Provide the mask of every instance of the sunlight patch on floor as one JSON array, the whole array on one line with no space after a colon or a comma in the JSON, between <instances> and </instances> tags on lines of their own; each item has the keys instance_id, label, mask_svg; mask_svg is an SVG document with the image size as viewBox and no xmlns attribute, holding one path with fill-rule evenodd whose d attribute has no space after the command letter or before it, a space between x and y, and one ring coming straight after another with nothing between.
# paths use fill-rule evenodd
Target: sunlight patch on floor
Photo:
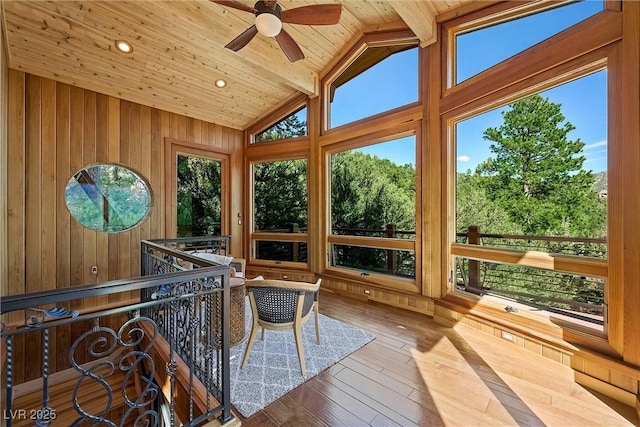
<instances>
[{"instance_id":1,"label":"sunlight patch on floor","mask_svg":"<svg viewBox=\"0 0 640 427\"><path fill-rule=\"evenodd\" d=\"M506 409L492 401L492 392L457 347L460 343L454 344L448 337L442 337L433 347L424 353L416 349L411 350L412 356L419 370L425 385L425 391L419 396L421 404L426 404L435 408L446 425L469 425L470 420L483 420L483 425L513 425L517 423Z\"/></svg>"}]
</instances>

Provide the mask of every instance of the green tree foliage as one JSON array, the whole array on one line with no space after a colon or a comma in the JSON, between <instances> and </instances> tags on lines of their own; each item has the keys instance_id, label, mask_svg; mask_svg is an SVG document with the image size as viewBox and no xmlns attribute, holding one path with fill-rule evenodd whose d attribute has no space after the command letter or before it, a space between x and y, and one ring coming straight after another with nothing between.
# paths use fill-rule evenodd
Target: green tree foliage
<instances>
[{"instance_id":1,"label":"green tree foliage","mask_svg":"<svg viewBox=\"0 0 640 427\"><path fill-rule=\"evenodd\" d=\"M295 113L294 113L265 130L255 135L255 142L264 142L306 135L306 122L300 121Z\"/></svg>"},{"instance_id":2,"label":"green tree foliage","mask_svg":"<svg viewBox=\"0 0 640 427\"><path fill-rule=\"evenodd\" d=\"M483 178L477 174L472 174L470 170L466 172L457 174L456 193L456 233L466 233L470 225L479 226L481 232L488 233L517 234L522 234L522 230L520 226L512 222L507 212L501 207L490 200L482 183Z\"/></svg>"},{"instance_id":3,"label":"green tree foliage","mask_svg":"<svg viewBox=\"0 0 640 427\"><path fill-rule=\"evenodd\" d=\"M306 232L307 224L307 159L295 159L260 163L254 164L254 218L256 231L297 232ZM306 261L306 245L297 243L264 241L257 241L257 256L266 259L285 261Z\"/></svg>"},{"instance_id":4,"label":"green tree foliage","mask_svg":"<svg viewBox=\"0 0 640 427\"><path fill-rule=\"evenodd\" d=\"M151 201L149 191L145 183L133 172L121 166L109 164L91 166L73 176L66 187L65 196L67 207L76 220L86 227L97 231L114 232L125 230L137 225L148 213Z\"/></svg>"},{"instance_id":5,"label":"green tree foliage","mask_svg":"<svg viewBox=\"0 0 640 427\"><path fill-rule=\"evenodd\" d=\"M388 225L393 225L398 231L415 231L415 211L416 179L414 166L408 164L400 166L388 160L357 151L347 151L332 155L331 174L331 196L332 232L342 234L386 237L385 230ZM389 273L413 277L415 273L415 256L412 252L350 246L335 245L333 254L336 265L384 273ZM397 234L401 238L414 237L410 234ZM370 230L379 230L378 234Z\"/></svg>"},{"instance_id":6,"label":"green tree foliage","mask_svg":"<svg viewBox=\"0 0 640 427\"><path fill-rule=\"evenodd\" d=\"M307 224L307 161L303 159L258 163L254 167L254 219L256 229L262 231L289 230L295 223L301 228L306 228Z\"/></svg>"},{"instance_id":7,"label":"green tree foliage","mask_svg":"<svg viewBox=\"0 0 640 427\"><path fill-rule=\"evenodd\" d=\"M478 166L477 171L483 178L482 183L489 199L506 212L512 222L519 225L525 234L541 235L594 236L603 233L605 217L603 213L604 207L594 189L594 177L592 173L581 168L586 158L581 154L584 144L580 139L570 140L567 135L576 128L564 118L560 106L537 94L510 104L510 110L503 112L504 124L496 128L487 128L484 133L484 138L492 142L490 149L495 155Z\"/></svg>"},{"instance_id":8,"label":"green tree foliage","mask_svg":"<svg viewBox=\"0 0 640 427\"><path fill-rule=\"evenodd\" d=\"M394 224L398 230L415 230L415 168L410 164L399 166L387 159L383 159L356 151L347 151L332 155L331 184L331 208L333 229L383 229L389 224Z\"/></svg>"},{"instance_id":9,"label":"green tree foliage","mask_svg":"<svg viewBox=\"0 0 640 427\"><path fill-rule=\"evenodd\" d=\"M576 128L567 121L561 111L561 106L537 95L512 103L503 114L504 121L501 126L484 130L484 139L492 141L491 150L494 155L478 166L474 174L469 171L457 174L457 232L465 232L468 225L479 225L482 233L515 234L546 236L597 237L606 236L606 199L599 198L593 173L582 169L585 158L582 154L584 145L579 139L571 140L567 135ZM597 314L604 299L602 280L515 265L481 262L481 285L487 290L506 295L523 302ZM490 238L484 237L483 244L507 248L600 257L606 256L606 245L555 241ZM595 306L576 306L567 302L571 300ZM467 263L463 261L460 273L466 275Z\"/></svg>"},{"instance_id":10,"label":"green tree foliage","mask_svg":"<svg viewBox=\"0 0 640 427\"><path fill-rule=\"evenodd\" d=\"M221 162L197 157L178 156L177 171L178 175L177 196L177 214L178 236L196 236L220 234L221 206Z\"/></svg>"}]
</instances>

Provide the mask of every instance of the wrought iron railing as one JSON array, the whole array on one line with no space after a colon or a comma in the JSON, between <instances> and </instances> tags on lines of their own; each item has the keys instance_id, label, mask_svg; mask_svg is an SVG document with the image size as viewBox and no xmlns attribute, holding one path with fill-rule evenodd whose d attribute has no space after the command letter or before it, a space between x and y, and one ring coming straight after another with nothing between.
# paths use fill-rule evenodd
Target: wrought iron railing
<instances>
[{"instance_id":1,"label":"wrought iron railing","mask_svg":"<svg viewBox=\"0 0 640 427\"><path fill-rule=\"evenodd\" d=\"M506 264L462 258L457 258L456 267L456 284L458 289L477 294L491 294L506 297L525 304L563 315L596 325L603 325L605 296L604 291L604 279L517 265ZM594 258L606 258L607 244L605 238L583 238L552 236L529 236L481 233L477 226L470 226L466 232L457 234L457 242L523 251L536 251L557 254L583 256Z\"/></svg>"},{"instance_id":2,"label":"wrought iron railing","mask_svg":"<svg viewBox=\"0 0 640 427\"><path fill-rule=\"evenodd\" d=\"M229 267L209 267L117 281L4 297L0 303L2 345L4 349L4 371L6 390L2 399L2 417L6 425L49 425L76 425L87 423L94 425L200 425L217 416L222 423L231 421L228 354L229 318ZM93 309L71 310L67 308L99 296L111 302ZM35 366L39 372L26 377L23 373ZM180 334L162 336L168 330L181 330ZM143 300L135 296L140 294L149 296ZM36 404L34 394L39 396Z\"/></svg>"},{"instance_id":3,"label":"wrought iron railing","mask_svg":"<svg viewBox=\"0 0 640 427\"><path fill-rule=\"evenodd\" d=\"M173 250L182 252L175 255L181 256L183 254L188 255L197 252L204 252L213 253L221 255L228 255L230 250L230 235L225 235L219 236L204 236L158 239L143 241L143 245L146 243L150 243L162 248L164 250ZM204 265L217 265L208 263Z\"/></svg>"}]
</instances>

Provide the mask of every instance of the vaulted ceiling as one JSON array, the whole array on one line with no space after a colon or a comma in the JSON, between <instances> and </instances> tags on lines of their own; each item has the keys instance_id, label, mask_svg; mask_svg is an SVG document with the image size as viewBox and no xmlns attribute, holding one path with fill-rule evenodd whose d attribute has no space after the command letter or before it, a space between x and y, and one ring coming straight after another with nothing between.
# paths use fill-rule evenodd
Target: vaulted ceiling
<instances>
[{"instance_id":1,"label":"vaulted ceiling","mask_svg":"<svg viewBox=\"0 0 640 427\"><path fill-rule=\"evenodd\" d=\"M435 40L436 16L470 0L341 0L342 14L338 24L327 26L284 25L285 30L297 41L306 58L294 63L289 62L274 39L259 35L237 53L223 47L254 23L254 16L250 13L227 7L206 0L178 1L133 0L129 1L2 1L9 68L15 69L157 108L239 129L243 129L299 92L313 96L319 93L318 74L365 32L384 29L410 27L424 47ZM279 2L283 9L328 2L308 0L284 0ZM115 49L114 42L121 39L133 44L133 54L122 54ZM225 78L228 86L218 89L213 82ZM253 1L241 0L244 5L253 6Z\"/></svg>"}]
</instances>

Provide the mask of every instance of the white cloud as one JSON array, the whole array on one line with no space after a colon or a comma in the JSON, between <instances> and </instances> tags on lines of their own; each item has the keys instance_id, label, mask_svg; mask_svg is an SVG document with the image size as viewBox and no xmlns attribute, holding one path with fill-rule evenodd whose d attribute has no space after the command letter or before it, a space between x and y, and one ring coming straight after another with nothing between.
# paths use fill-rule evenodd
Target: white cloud
<instances>
[{"instance_id":1,"label":"white cloud","mask_svg":"<svg viewBox=\"0 0 640 427\"><path fill-rule=\"evenodd\" d=\"M585 161L585 163L592 162L607 160L606 159L605 157L599 157L597 158L587 158Z\"/></svg>"},{"instance_id":2,"label":"white cloud","mask_svg":"<svg viewBox=\"0 0 640 427\"><path fill-rule=\"evenodd\" d=\"M457 160L463 162L468 162L470 159L470 157L466 155L461 155L457 157Z\"/></svg>"},{"instance_id":3,"label":"white cloud","mask_svg":"<svg viewBox=\"0 0 640 427\"><path fill-rule=\"evenodd\" d=\"M585 144L584 149L584 150L588 150L599 147L603 146L607 146L607 140L604 140L589 144Z\"/></svg>"}]
</instances>

